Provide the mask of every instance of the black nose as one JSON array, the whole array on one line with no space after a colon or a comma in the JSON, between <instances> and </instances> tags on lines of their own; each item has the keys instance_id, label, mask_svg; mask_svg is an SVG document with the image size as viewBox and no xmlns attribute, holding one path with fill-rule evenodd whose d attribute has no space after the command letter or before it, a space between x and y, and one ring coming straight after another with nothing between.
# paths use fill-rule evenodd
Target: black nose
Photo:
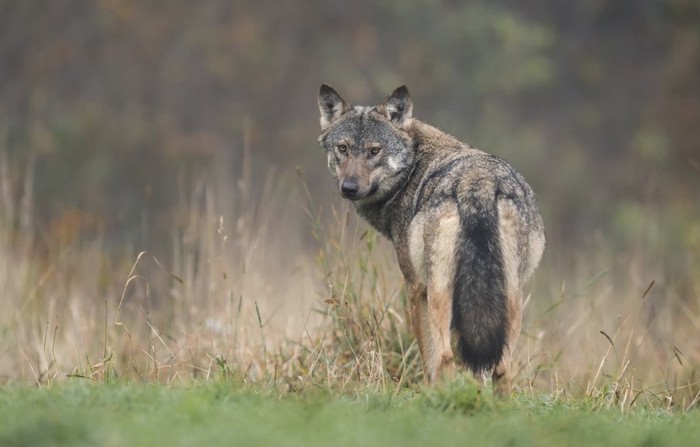
<instances>
[{"instance_id":1,"label":"black nose","mask_svg":"<svg viewBox=\"0 0 700 447\"><path fill-rule=\"evenodd\" d=\"M347 197L353 197L358 193L359 187L355 180L349 179L351 180L346 180L342 182L341 188L341 192Z\"/></svg>"}]
</instances>

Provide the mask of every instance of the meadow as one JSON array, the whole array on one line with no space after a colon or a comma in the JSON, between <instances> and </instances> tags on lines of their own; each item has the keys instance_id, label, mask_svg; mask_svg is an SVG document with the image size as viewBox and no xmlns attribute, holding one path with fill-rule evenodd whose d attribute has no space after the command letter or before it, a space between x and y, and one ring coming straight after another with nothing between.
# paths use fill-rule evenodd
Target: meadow
<instances>
[{"instance_id":1,"label":"meadow","mask_svg":"<svg viewBox=\"0 0 700 447\"><path fill-rule=\"evenodd\" d=\"M323 444L684 445L698 439L700 390L700 160L697 155L700 138L700 2L685 1L605 2L432 1L332 2L186 1L0 1L0 445L318 445ZM320 83L331 83L356 104L373 104L402 83L409 86L419 118L510 162L537 192L549 240L540 266L525 291L525 320L514 358L514 390L510 402L493 401L489 385L464 374L452 383L424 386L417 346L410 329L403 282L390 244L361 222L338 195L318 146L318 94Z\"/></svg>"},{"instance_id":2,"label":"meadow","mask_svg":"<svg viewBox=\"0 0 700 447\"><path fill-rule=\"evenodd\" d=\"M288 445L292 446L347 445L421 446L431 442L437 445L520 445L524 446L693 445L700 435L700 420L696 412L675 414L667 411L636 411L623 415L616 409L601 409L590 400L554 401L548 395L532 399L523 395L509 403L494 402L469 383L454 383L444 387L401 392L397 395L374 389L366 389L353 395L331 393L317 390L280 396L269 390L247 388L227 382L214 382L175 386L169 385L123 383L98 385L82 382L41 389L3 389L0 394L0 444L9 446L38 445L182 446L197 445Z\"/></svg>"},{"instance_id":3,"label":"meadow","mask_svg":"<svg viewBox=\"0 0 700 447\"><path fill-rule=\"evenodd\" d=\"M2 445L179 445L242 442L247 444L350 445L380 441L386 445L463 444L468 440L511 445L676 445L696 438L700 431L696 303L684 297L698 295L700 282L689 274L669 281L662 264L652 256L658 249L615 247L604 238L570 255L553 243L527 291L526 319L515 357L515 389L511 403L494 401L488 388L465 375L453 383L424 387L416 343L409 330L402 280L388 243L356 218L345 203L328 209L317 205L300 172L270 179L259 197L253 198L243 178L235 184L213 183L202 177L182 197L182 213L173 222L171 253L140 252L128 246L120 252L108 251L100 234L87 232L80 215L59 223L42 238L31 230L31 186L18 191L3 177L3 214L15 216L0 234L0 284L7 302L0 318L0 441ZM663 226L663 214L648 213L647 227ZM697 271L698 259L689 254L687 272Z\"/></svg>"}]
</instances>

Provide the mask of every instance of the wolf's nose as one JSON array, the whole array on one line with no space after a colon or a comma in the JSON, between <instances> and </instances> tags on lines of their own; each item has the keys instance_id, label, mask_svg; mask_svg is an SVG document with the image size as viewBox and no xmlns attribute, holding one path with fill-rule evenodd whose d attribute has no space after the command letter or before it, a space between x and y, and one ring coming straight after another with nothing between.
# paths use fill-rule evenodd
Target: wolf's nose
<instances>
[{"instance_id":1,"label":"wolf's nose","mask_svg":"<svg viewBox=\"0 0 700 447\"><path fill-rule=\"evenodd\" d=\"M359 189L359 187L356 181L354 180L347 180L342 182L341 188L341 192L347 197L354 197L357 193Z\"/></svg>"}]
</instances>

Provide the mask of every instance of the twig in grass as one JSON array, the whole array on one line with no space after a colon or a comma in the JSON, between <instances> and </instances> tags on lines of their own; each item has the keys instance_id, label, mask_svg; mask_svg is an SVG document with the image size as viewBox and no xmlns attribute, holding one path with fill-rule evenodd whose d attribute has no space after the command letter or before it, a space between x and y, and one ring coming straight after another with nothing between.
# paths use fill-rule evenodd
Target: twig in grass
<instances>
[{"instance_id":1,"label":"twig in grass","mask_svg":"<svg viewBox=\"0 0 700 447\"><path fill-rule=\"evenodd\" d=\"M104 329L103 352L103 358L107 358L107 351L108 329L108 298L105 298L104 303Z\"/></svg>"},{"instance_id":2,"label":"twig in grass","mask_svg":"<svg viewBox=\"0 0 700 447\"><path fill-rule=\"evenodd\" d=\"M42 351L45 351L46 349L47 337L49 324L50 324L48 320L47 319L45 326L44 336L43 340Z\"/></svg>"},{"instance_id":3,"label":"twig in grass","mask_svg":"<svg viewBox=\"0 0 700 447\"><path fill-rule=\"evenodd\" d=\"M58 323L54 328L54 330L52 344L51 348L52 360L53 365L55 365L57 374L61 374L59 363L58 363L56 355L55 350L56 337L58 329Z\"/></svg>"},{"instance_id":4,"label":"twig in grass","mask_svg":"<svg viewBox=\"0 0 700 447\"><path fill-rule=\"evenodd\" d=\"M642 310L642 304L640 303L637 309L632 330L628 338L624 353L622 359L628 359L628 363L636 357L636 353L630 360L628 357L628 355L632 340L632 336L636 330L638 326ZM642 339L638 346L641 346L646 340L648 335L651 330L651 323L658 317L655 314L644 332ZM653 279L643 294L642 301L647 295L655 284L655 280Z\"/></svg>"},{"instance_id":5,"label":"twig in grass","mask_svg":"<svg viewBox=\"0 0 700 447\"><path fill-rule=\"evenodd\" d=\"M143 277L139 275L135 275L134 273L141 259L144 255L148 255L161 269L165 273L170 277L182 284L185 282L181 278L174 274L168 271L160 262L156 257L145 251L141 251L137 256L136 260L133 265L127 277L127 280L123 289L117 309L117 313L115 319L117 323L119 320L119 313L126 295L126 292L130 283L136 278L145 279L147 288L148 288L148 281Z\"/></svg>"},{"instance_id":6,"label":"twig in grass","mask_svg":"<svg viewBox=\"0 0 700 447\"><path fill-rule=\"evenodd\" d=\"M614 346L614 343L610 336L602 330L598 331L607 339L612 346Z\"/></svg>"},{"instance_id":7,"label":"twig in grass","mask_svg":"<svg viewBox=\"0 0 700 447\"><path fill-rule=\"evenodd\" d=\"M642 300L644 300L645 299L647 295L653 287L655 283L655 279L654 281L653 279L645 291L642 296Z\"/></svg>"},{"instance_id":8,"label":"twig in grass","mask_svg":"<svg viewBox=\"0 0 700 447\"><path fill-rule=\"evenodd\" d=\"M115 326L120 327L125 331L130 341L132 366L135 372L138 376L139 372L136 362L136 352L132 335L124 323L122 322L120 317L123 304L128 290L131 283L137 280L143 280L146 288L146 297L150 297L150 285L147 279L141 275L135 274L136 269L143 256L148 255L158 266L165 273L171 278L182 284L185 283L181 278L167 270L156 257L145 251L141 251L138 255L127 277L127 280L122 290L121 296L115 314Z\"/></svg>"},{"instance_id":9,"label":"twig in grass","mask_svg":"<svg viewBox=\"0 0 700 447\"><path fill-rule=\"evenodd\" d=\"M689 404L685 409L687 411L688 411L696 405L700 400L700 391L698 391L694 396L690 403Z\"/></svg>"},{"instance_id":10,"label":"twig in grass","mask_svg":"<svg viewBox=\"0 0 700 447\"><path fill-rule=\"evenodd\" d=\"M672 348L673 355L677 360L678 362L682 367L683 363L681 357L683 357L683 354L678 347L674 345Z\"/></svg>"},{"instance_id":11,"label":"twig in grass","mask_svg":"<svg viewBox=\"0 0 700 447\"><path fill-rule=\"evenodd\" d=\"M610 350L614 348L614 344L612 341L617 335L621 329L621 325L620 325L612 338L604 334L610 341L611 344L608 347L604 355L599 364L598 368L594 377L588 388L587 386L586 394L590 396L593 390L603 368L605 362L610 352Z\"/></svg>"},{"instance_id":12,"label":"twig in grass","mask_svg":"<svg viewBox=\"0 0 700 447\"><path fill-rule=\"evenodd\" d=\"M262 343L263 353L263 373L266 378L267 375L267 352L264 328L259 308L257 301L254 301L260 333Z\"/></svg>"}]
</instances>

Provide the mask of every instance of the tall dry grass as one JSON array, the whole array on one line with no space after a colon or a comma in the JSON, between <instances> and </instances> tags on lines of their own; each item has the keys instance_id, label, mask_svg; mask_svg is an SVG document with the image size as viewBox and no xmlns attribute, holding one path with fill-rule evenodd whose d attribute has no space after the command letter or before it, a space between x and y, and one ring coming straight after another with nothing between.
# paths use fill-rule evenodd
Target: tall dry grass
<instances>
[{"instance_id":1,"label":"tall dry grass","mask_svg":"<svg viewBox=\"0 0 700 447\"><path fill-rule=\"evenodd\" d=\"M369 386L394 391L420 383L422 376L416 343L409 330L402 282L390 245L358 220L344 202L328 209L315 204L315 196L295 174L270 173L263 189L252 194L250 167L234 182L223 173L203 176L182 188L180 210L173 216L171 253L139 252L137 247L116 256L99 236L58 237L55 233L37 237L31 212L32 166L18 179L11 176L6 158L0 158L1 213L0 238L0 286L3 308L0 314L0 381L45 384L68 380L105 381L123 379L167 382L215 379L254 382L282 390L320 388L351 390ZM534 396L546 393L552 399L588 396L594 406L619 406L623 411L638 406L692 409L700 397L698 344L700 280L689 274L673 276L665 268L666 259L642 248L615 250L604 236L587 248L567 252L566 247L552 243L527 292L526 321L514 361L516 389ZM688 272L699 271L700 259L692 253L686 257Z\"/></svg>"}]
</instances>

